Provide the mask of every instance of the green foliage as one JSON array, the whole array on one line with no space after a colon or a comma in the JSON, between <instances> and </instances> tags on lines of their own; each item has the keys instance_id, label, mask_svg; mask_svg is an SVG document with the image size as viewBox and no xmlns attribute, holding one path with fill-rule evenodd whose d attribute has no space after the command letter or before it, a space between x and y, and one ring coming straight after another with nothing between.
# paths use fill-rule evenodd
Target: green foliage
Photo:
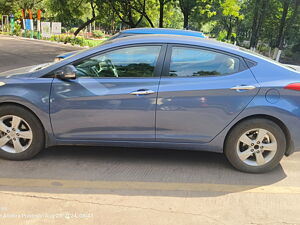
<instances>
[{"instance_id":1,"label":"green foliage","mask_svg":"<svg viewBox=\"0 0 300 225\"><path fill-rule=\"evenodd\" d=\"M21 29L21 25L17 23L16 22L14 26L14 30L12 34L12 35L21 36L22 34Z\"/></svg>"},{"instance_id":2,"label":"green foliage","mask_svg":"<svg viewBox=\"0 0 300 225\"><path fill-rule=\"evenodd\" d=\"M10 33L8 32L2 32L1 30L0 34L5 35L10 35Z\"/></svg>"},{"instance_id":3,"label":"green foliage","mask_svg":"<svg viewBox=\"0 0 300 225\"><path fill-rule=\"evenodd\" d=\"M217 12L213 4L214 1L212 0L198 0L196 3L196 5L194 9L193 7L189 21L189 27L190 27L197 30L202 30L202 26L211 21L213 17L217 14Z\"/></svg>"},{"instance_id":4,"label":"green foliage","mask_svg":"<svg viewBox=\"0 0 300 225\"><path fill-rule=\"evenodd\" d=\"M103 40L93 40L85 39L83 42L83 46L93 47L97 46L103 42Z\"/></svg>"},{"instance_id":5,"label":"green foliage","mask_svg":"<svg viewBox=\"0 0 300 225\"><path fill-rule=\"evenodd\" d=\"M296 52L300 53L300 43L296 44L292 47L292 49L295 53Z\"/></svg>"},{"instance_id":6,"label":"green foliage","mask_svg":"<svg viewBox=\"0 0 300 225\"><path fill-rule=\"evenodd\" d=\"M70 29L69 32L73 34L75 33L75 31L79 28L76 27L74 27Z\"/></svg>"},{"instance_id":7,"label":"green foliage","mask_svg":"<svg viewBox=\"0 0 300 225\"><path fill-rule=\"evenodd\" d=\"M105 34L100 30L94 30L92 33L93 37L97 38L101 38L105 36Z\"/></svg>"},{"instance_id":8,"label":"green foliage","mask_svg":"<svg viewBox=\"0 0 300 225\"><path fill-rule=\"evenodd\" d=\"M70 39L70 43L73 45L85 46L84 45L84 38L82 37L74 37ZM64 40L66 40L65 38Z\"/></svg>"},{"instance_id":9,"label":"green foliage","mask_svg":"<svg viewBox=\"0 0 300 225\"><path fill-rule=\"evenodd\" d=\"M57 42L61 42L66 44L68 43L72 45L78 45L83 47L84 46L93 47L98 45L104 41L102 40L92 40L86 39L83 37L76 37L68 35L52 35L49 40L52 41Z\"/></svg>"},{"instance_id":10,"label":"green foliage","mask_svg":"<svg viewBox=\"0 0 300 225\"><path fill-rule=\"evenodd\" d=\"M61 29L62 34L63 33L67 33L68 32L67 28L63 27Z\"/></svg>"},{"instance_id":11,"label":"green foliage","mask_svg":"<svg viewBox=\"0 0 300 225\"><path fill-rule=\"evenodd\" d=\"M185 27L191 29L205 32L208 36L216 38L219 40L234 43L236 40L238 44L246 46L255 46L258 50L268 54L271 48L278 47L278 40L283 40L284 46L287 52L284 56L289 56L299 51L300 35L300 0L0 0L0 15L7 15L14 13L16 21L21 18L21 8L33 10L35 20L37 9L42 9L42 21L60 21L65 29L62 31L69 31L72 35L78 27L80 27L92 18L96 21L92 23L92 27L96 26L96 31L92 32L94 37L101 38L105 36L100 30L110 34L116 33L121 29L125 29L133 27L159 27L160 15L163 15L163 22L163 26L169 28L181 28ZM66 36L67 37L50 37L56 41L61 41L73 44L93 46L98 43L78 37ZM20 26L17 25L13 35L21 35ZM163 3L163 14L160 12L161 4L159 3ZM79 35L83 37L83 30ZM286 9L286 15L284 15L284 9ZM28 17L28 11L26 11L26 17Z\"/></svg>"},{"instance_id":12,"label":"green foliage","mask_svg":"<svg viewBox=\"0 0 300 225\"><path fill-rule=\"evenodd\" d=\"M243 19L244 17L244 15L240 15L240 13L239 13L241 8L239 4L238 0L225 0L224 2L220 4L222 8L222 14L227 17L227 16L231 16L239 19Z\"/></svg>"},{"instance_id":13,"label":"green foliage","mask_svg":"<svg viewBox=\"0 0 300 225\"><path fill-rule=\"evenodd\" d=\"M82 37L75 37L71 36L73 37L66 35L52 35L50 38L51 41L60 42L62 42L66 44L67 43L69 43L73 45L78 45L83 46L84 40L84 38Z\"/></svg>"},{"instance_id":14,"label":"green foliage","mask_svg":"<svg viewBox=\"0 0 300 225\"><path fill-rule=\"evenodd\" d=\"M223 31L220 31L218 35L217 40L221 41L225 41L226 40L227 32L225 30L221 30Z\"/></svg>"},{"instance_id":15,"label":"green foliage","mask_svg":"<svg viewBox=\"0 0 300 225\"><path fill-rule=\"evenodd\" d=\"M43 15L50 19L52 21L60 21L62 22L64 27L69 28L73 28L71 27L77 26L83 22L86 18L90 16L90 11L89 5L87 0L44 0L44 4L46 9Z\"/></svg>"}]
</instances>

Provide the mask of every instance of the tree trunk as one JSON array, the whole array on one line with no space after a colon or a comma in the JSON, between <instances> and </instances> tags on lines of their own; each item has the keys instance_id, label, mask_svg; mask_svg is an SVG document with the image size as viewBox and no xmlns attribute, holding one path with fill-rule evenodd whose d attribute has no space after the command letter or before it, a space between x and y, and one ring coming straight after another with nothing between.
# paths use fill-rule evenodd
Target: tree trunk
<instances>
[{"instance_id":1,"label":"tree trunk","mask_svg":"<svg viewBox=\"0 0 300 225\"><path fill-rule=\"evenodd\" d=\"M285 0L283 4L283 10L281 19L280 24L278 36L275 52L276 52L276 55L275 60L278 61L280 60L280 57L282 52L284 39L285 33L285 29L287 16L290 2L289 0Z\"/></svg>"},{"instance_id":2,"label":"tree trunk","mask_svg":"<svg viewBox=\"0 0 300 225\"><path fill-rule=\"evenodd\" d=\"M292 15L288 21L288 23L286 29L286 34L288 37L290 33L291 35L293 28L294 24L295 26L295 21L297 17L299 12L300 0L295 0L295 2L293 8L294 10Z\"/></svg>"},{"instance_id":3,"label":"tree trunk","mask_svg":"<svg viewBox=\"0 0 300 225\"><path fill-rule=\"evenodd\" d=\"M163 28L163 24L164 20L163 22L164 18L164 2L160 1L160 11L159 26L161 28Z\"/></svg>"},{"instance_id":4,"label":"tree trunk","mask_svg":"<svg viewBox=\"0 0 300 225\"><path fill-rule=\"evenodd\" d=\"M128 4L131 2L128 0L126 2L122 2L125 3L126 9L124 8L121 10L120 10L116 8L113 0L109 0L108 2L109 2L112 9L118 17L122 22L123 23L127 25L131 28L134 28L138 26L138 25L142 20L144 16L144 14L139 12L140 13L140 17L139 17L138 21L134 22L134 19L132 15L132 10L138 11L136 9L132 7L132 5ZM127 14L126 16L123 10L125 10ZM124 5L121 6L124 7Z\"/></svg>"},{"instance_id":5,"label":"tree trunk","mask_svg":"<svg viewBox=\"0 0 300 225\"><path fill-rule=\"evenodd\" d=\"M227 32L226 40L230 40L231 39L232 31L232 25L229 25L229 28Z\"/></svg>"},{"instance_id":6,"label":"tree trunk","mask_svg":"<svg viewBox=\"0 0 300 225\"><path fill-rule=\"evenodd\" d=\"M277 48L282 49L283 47L284 35L285 31L284 27L285 29L286 22L288 11L290 1L289 0L285 0L283 4L283 10L281 19L280 24L278 36L276 47L279 47Z\"/></svg>"},{"instance_id":7,"label":"tree trunk","mask_svg":"<svg viewBox=\"0 0 300 225\"><path fill-rule=\"evenodd\" d=\"M184 29L188 29L189 25L189 13L186 12L183 14L184 18L184 23L183 27Z\"/></svg>"},{"instance_id":8,"label":"tree trunk","mask_svg":"<svg viewBox=\"0 0 300 225\"><path fill-rule=\"evenodd\" d=\"M265 17L268 4L269 0L263 0L261 9L260 10L258 21L256 32L256 37L254 41L255 41L254 43L255 49L258 44L261 28L264 22Z\"/></svg>"},{"instance_id":9,"label":"tree trunk","mask_svg":"<svg viewBox=\"0 0 300 225\"><path fill-rule=\"evenodd\" d=\"M78 27L78 28L74 33L75 38L83 28L84 29L87 26L94 22L96 18L95 8L94 4L94 0L90 0L90 4L92 11L92 18L86 21L85 23Z\"/></svg>"},{"instance_id":10,"label":"tree trunk","mask_svg":"<svg viewBox=\"0 0 300 225\"><path fill-rule=\"evenodd\" d=\"M145 17L145 18L153 29L154 27L154 23L153 25L152 21L148 15L146 11L146 0L144 0L143 3L144 4L141 4L142 9L137 8L139 7L134 7L132 6L133 9L137 12L141 14L141 16Z\"/></svg>"},{"instance_id":11,"label":"tree trunk","mask_svg":"<svg viewBox=\"0 0 300 225\"><path fill-rule=\"evenodd\" d=\"M255 4L254 11L254 15L252 25L252 31L250 41L250 47L251 49L255 49L257 41L256 38L257 40L257 29L258 25L259 9L259 5L261 0L256 0L254 4Z\"/></svg>"},{"instance_id":12,"label":"tree trunk","mask_svg":"<svg viewBox=\"0 0 300 225\"><path fill-rule=\"evenodd\" d=\"M232 35L233 27L232 23L232 19L230 16L229 20L229 24L226 26L228 27L227 32L226 40L230 40Z\"/></svg>"},{"instance_id":13,"label":"tree trunk","mask_svg":"<svg viewBox=\"0 0 300 225\"><path fill-rule=\"evenodd\" d=\"M78 28L74 33L75 38L76 37L82 29L83 29L87 26L94 22L96 18L97 17L93 17L93 18L87 21L80 26Z\"/></svg>"}]
</instances>

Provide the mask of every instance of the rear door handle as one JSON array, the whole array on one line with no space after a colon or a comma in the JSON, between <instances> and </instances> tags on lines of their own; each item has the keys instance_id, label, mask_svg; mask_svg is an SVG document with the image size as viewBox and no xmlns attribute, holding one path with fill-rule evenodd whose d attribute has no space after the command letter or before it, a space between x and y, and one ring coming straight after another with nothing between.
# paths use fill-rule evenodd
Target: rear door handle
<instances>
[{"instance_id":1,"label":"rear door handle","mask_svg":"<svg viewBox=\"0 0 300 225\"><path fill-rule=\"evenodd\" d=\"M234 90L238 90L236 91L241 90L251 90L257 88L255 86L249 85L239 85L241 86L236 86L229 89Z\"/></svg>"},{"instance_id":2,"label":"rear door handle","mask_svg":"<svg viewBox=\"0 0 300 225\"><path fill-rule=\"evenodd\" d=\"M132 95L147 95L155 93L154 91L147 89L142 89L129 93Z\"/></svg>"}]
</instances>

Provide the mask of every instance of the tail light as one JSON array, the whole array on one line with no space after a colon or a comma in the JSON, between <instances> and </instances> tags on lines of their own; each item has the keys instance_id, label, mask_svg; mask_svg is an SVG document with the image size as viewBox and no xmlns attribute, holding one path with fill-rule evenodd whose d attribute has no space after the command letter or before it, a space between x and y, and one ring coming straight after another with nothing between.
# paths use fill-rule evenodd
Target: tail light
<instances>
[{"instance_id":1,"label":"tail light","mask_svg":"<svg viewBox=\"0 0 300 225\"><path fill-rule=\"evenodd\" d=\"M300 91L300 83L290 83L292 84L288 84L288 85L284 87L286 89L298 91Z\"/></svg>"}]
</instances>

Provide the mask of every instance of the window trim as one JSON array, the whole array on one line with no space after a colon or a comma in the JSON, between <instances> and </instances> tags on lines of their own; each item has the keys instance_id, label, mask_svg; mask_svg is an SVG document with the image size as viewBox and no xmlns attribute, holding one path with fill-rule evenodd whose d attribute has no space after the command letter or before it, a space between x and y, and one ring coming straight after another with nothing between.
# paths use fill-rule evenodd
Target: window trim
<instances>
[{"instance_id":1,"label":"window trim","mask_svg":"<svg viewBox=\"0 0 300 225\"><path fill-rule=\"evenodd\" d=\"M227 52L220 50L212 48L201 46L185 44L168 44L165 60L164 66L163 68L161 77L164 78L191 78L198 78L217 77L222 77L239 73L245 70L249 69L244 60L244 58L238 55ZM214 52L221 54L227 55L238 59L239 61L239 69L237 72L223 75L219 75L201 76L194 76L196 77L190 76L183 76L179 77L169 76L171 61L172 54L172 50L174 47L178 47L196 49Z\"/></svg>"},{"instance_id":2,"label":"window trim","mask_svg":"<svg viewBox=\"0 0 300 225\"><path fill-rule=\"evenodd\" d=\"M56 78L54 74L55 72L56 71L68 65L73 65L81 62L89 58L90 58L102 55L113 51L131 47L155 46L160 46L161 48L158 56L153 75L152 77L108 77L104 78L100 77L91 77L87 76L81 77L79 78L90 79L145 79L156 78L160 78L162 71L164 63L166 53L167 49L167 44L161 43L145 43L147 44L141 43L137 43L139 44L130 44L109 48L96 53L91 54L64 65L58 68L43 76L49 78L49 77Z\"/></svg>"}]
</instances>

